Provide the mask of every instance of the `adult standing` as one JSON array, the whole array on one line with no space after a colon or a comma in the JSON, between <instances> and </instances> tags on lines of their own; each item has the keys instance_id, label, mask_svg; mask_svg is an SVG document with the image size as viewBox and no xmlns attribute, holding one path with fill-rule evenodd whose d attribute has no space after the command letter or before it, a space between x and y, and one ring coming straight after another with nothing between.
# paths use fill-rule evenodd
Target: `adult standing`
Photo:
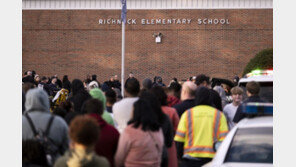
<instances>
[{"instance_id":1,"label":"adult standing","mask_svg":"<svg viewBox=\"0 0 296 167\"><path fill-rule=\"evenodd\" d=\"M152 108L148 101L141 98L133 104L133 110L132 119L128 122L128 126L124 129L119 139L118 149L117 149L115 157L115 161L116 167L122 167L120 166L131 167L137 166L146 167L160 167L163 147L164 143L164 137L162 133L161 126L158 121L158 116L154 113Z\"/></svg>"},{"instance_id":2,"label":"adult standing","mask_svg":"<svg viewBox=\"0 0 296 167\"><path fill-rule=\"evenodd\" d=\"M39 131L46 132L46 129L48 129L48 133L47 137L52 140L56 147L54 159L58 157L63 154L68 147L69 141L67 130L68 132L68 127L65 121L60 117L52 115L49 110L49 101L47 93L41 89L35 88L28 91L26 95L26 99L25 106L26 110L22 118L22 139L24 140L31 139L35 139L36 135L34 131L35 128L37 134ZM49 124L51 119L53 121Z\"/></svg>"},{"instance_id":3,"label":"adult standing","mask_svg":"<svg viewBox=\"0 0 296 167\"><path fill-rule=\"evenodd\" d=\"M62 80L63 87L69 91L70 94L71 90L71 83L68 78L68 75L64 75L63 78L63 82Z\"/></svg>"},{"instance_id":4,"label":"adult standing","mask_svg":"<svg viewBox=\"0 0 296 167\"><path fill-rule=\"evenodd\" d=\"M196 76L195 85L196 83L197 87L203 86L209 89L210 91L210 103L212 104L209 104L215 108L219 109L221 111L223 110L222 105L222 100L220 96L217 92L212 89L210 89L210 78L207 76L203 74L199 74L201 75Z\"/></svg>"},{"instance_id":5,"label":"adult standing","mask_svg":"<svg viewBox=\"0 0 296 167\"><path fill-rule=\"evenodd\" d=\"M32 72L31 71L27 71L22 79L22 81L23 83L30 82L34 84L34 79L32 75Z\"/></svg>"},{"instance_id":6,"label":"adult standing","mask_svg":"<svg viewBox=\"0 0 296 167\"><path fill-rule=\"evenodd\" d=\"M173 135L175 135L179 122L179 117L175 108L174 108L167 106L167 96L165 92L162 87L156 86L151 89L151 91L157 98L161 105L161 109L163 113L164 113L169 117L173 127L173 131L174 131ZM168 167L177 167L178 165L177 155L175 143L173 140L172 146L168 148Z\"/></svg>"},{"instance_id":7,"label":"adult standing","mask_svg":"<svg viewBox=\"0 0 296 167\"><path fill-rule=\"evenodd\" d=\"M208 88L201 86L197 88L195 102L196 106L192 108L185 111L182 116L180 120L176 134L174 139L176 142L178 152L178 156L182 161L182 166L191 167L199 167L211 161L215 154L213 147L214 143L218 141L223 141L228 132L227 122L224 114L215 108L211 106L210 97L210 92Z\"/></svg>"},{"instance_id":8,"label":"adult standing","mask_svg":"<svg viewBox=\"0 0 296 167\"><path fill-rule=\"evenodd\" d=\"M69 130L69 135L71 139L71 148L61 157L55 163L54 167L108 167L110 166L106 158L97 155L94 151L94 147L99 137L100 133L100 127L96 120L87 116L78 116L71 122Z\"/></svg>"},{"instance_id":9,"label":"adult standing","mask_svg":"<svg viewBox=\"0 0 296 167\"><path fill-rule=\"evenodd\" d=\"M106 107L106 98L103 92L98 88L93 88L95 89L91 89L90 92L89 92L92 98L97 99L101 101L103 105L103 110L104 112L102 114L102 118L108 123L113 126L114 126L114 122L113 118L111 114L107 112Z\"/></svg>"},{"instance_id":10,"label":"adult standing","mask_svg":"<svg viewBox=\"0 0 296 167\"><path fill-rule=\"evenodd\" d=\"M113 114L115 123L119 132L122 133L128 122L132 117L133 106L134 102L138 100L139 98L137 97L140 90L140 86L139 81L135 78L131 78L127 80L124 87L125 89L125 95L126 97L120 101L116 102L113 106Z\"/></svg>"},{"instance_id":11,"label":"adult standing","mask_svg":"<svg viewBox=\"0 0 296 167\"><path fill-rule=\"evenodd\" d=\"M182 102L173 106L176 109L179 116L180 117L186 110L195 106L195 101L194 103L195 96L195 92L197 88L197 87L194 83L190 81L185 81L187 82L183 83L181 91L181 100Z\"/></svg>"},{"instance_id":12,"label":"adult standing","mask_svg":"<svg viewBox=\"0 0 296 167\"><path fill-rule=\"evenodd\" d=\"M77 79L73 79L71 87L72 95L69 99L74 105L74 111L79 114L82 114L81 109L81 108L85 101L91 98L91 97L87 91L85 89L83 84L81 80Z\"/></svg>"},{"instance_id":13,"label":"adult standing","mask_svg":"<svg viewBox=\"0 0 296 167\"><path fill-rule=\"evenodd\" d=\"M90 99L85 102L85 104L82 108L83 112L96 119L99 124L101 132L99 138L96 143L95 147L95 151L98 155L106 157L111 165L112 166L114 166L114 158L116 151L119 138L119 132L112 126L105 121L102 117L103 111L104 113L103 107L103 103L100 101L96 99Z\"/></svg>"}]
</instances>

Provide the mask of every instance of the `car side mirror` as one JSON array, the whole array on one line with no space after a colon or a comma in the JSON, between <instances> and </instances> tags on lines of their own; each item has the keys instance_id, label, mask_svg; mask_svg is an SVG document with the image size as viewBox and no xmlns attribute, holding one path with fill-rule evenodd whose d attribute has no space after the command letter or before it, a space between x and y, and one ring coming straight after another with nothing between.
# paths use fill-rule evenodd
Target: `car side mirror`
<instances>
[{"instance_id":1,"label":"car side mirror","mask_svg":"<svg viewBox=\"0 0 296 167\"><path fill-rule=\"evenodd\" d=\"M213 148L216 153L222 143L221 141L216 141L218 142L214 142Z\"/></svg>"}]
</instances>

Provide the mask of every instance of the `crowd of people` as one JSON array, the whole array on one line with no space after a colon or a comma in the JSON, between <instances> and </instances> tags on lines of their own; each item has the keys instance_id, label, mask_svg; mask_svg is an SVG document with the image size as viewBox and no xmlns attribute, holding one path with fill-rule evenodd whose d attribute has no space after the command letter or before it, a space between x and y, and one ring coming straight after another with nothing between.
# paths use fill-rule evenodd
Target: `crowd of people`
<instances>
[{"instance_id":1,"label":"crowd of people","mask_svg":"<svg viewBox=\"0 0 296 167\"><path fill-rule=\"evenodd\" d=\"M203 74L188 78L186 82L180 82L174 77L166 87L160 76L155 76L153 81L147 77L140 83L131 72L124 84L124 90L121 90L121 84L116 74L107 81L100 83L95 75L87 75L86 80L75 79L71 82L66 74L61 81L56 74L49 78L45 76L41 77L34 71L27 71L22 80L23 84L22 131L22 159L23 166L86 167L146 167L182 167L201 166L210 161L215 156L214 144L223 140L231 128L245 117L242 111L242 103L262 101L258 95L260 90L259 83L251 82L246 85L248 99L243 101L244 92L240 87L235 86L229 90L219 82L211 83L210 77ZM230 94L232 100L226 99L226 94ZM124 97L121 96L121 91L124 91Z\"/></svg>"}]
</instances>

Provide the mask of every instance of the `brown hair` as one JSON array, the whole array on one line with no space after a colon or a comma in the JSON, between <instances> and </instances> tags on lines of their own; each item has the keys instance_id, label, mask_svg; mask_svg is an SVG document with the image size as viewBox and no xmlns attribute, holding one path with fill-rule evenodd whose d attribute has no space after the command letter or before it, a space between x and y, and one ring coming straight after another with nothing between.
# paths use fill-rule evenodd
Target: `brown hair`
<instances>
[{"instance_id":1,"label":"brown hair","mask_svg":"<svg viewBox=\"0 0 296 167\"><path fill-rule=\"evenodd\" d=\"M253 95L258 95L260 91L260 87L259 83L258 83L254 81L250 81L252 82L248 82L246 86L247 91Z\"/></svg>"},{"instance_id":2,"label":"brown hair","mask_svg":"<svg viewBox=\"0 0 296 167\"><path fill-rule=\"evenodd\" d=\"M71 122L69 130L70 139L77 143L87 146L91 146L91 145L95 144L98 139L100 131L100 128L98 122L93 118L92 118L89 116L83 115L85 116L76 116Z\"/></svg>"},{"instance_id":3,"label":"brown hair","mask_svg":"<svg viewBox=\"0 0 296 167\"><path fill-rule=\"evenodd\" d=\"M231 90L231 93L232 95L237 94L242 95L243 93L243 89L237 86L235 88L234 86Z\"/></svg>"}]
</instances>

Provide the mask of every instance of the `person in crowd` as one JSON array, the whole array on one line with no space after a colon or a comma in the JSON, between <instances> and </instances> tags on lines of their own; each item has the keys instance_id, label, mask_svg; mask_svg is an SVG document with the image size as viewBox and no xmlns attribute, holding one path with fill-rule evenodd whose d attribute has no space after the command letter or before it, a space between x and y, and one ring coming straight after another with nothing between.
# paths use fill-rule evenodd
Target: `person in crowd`
<instances>
[{"instance_id":1,"label":"person in crowd","mask_svg":"<svg viewBox=\"0 0 296 167\"><path fill-rule=\"evenodd\" d=\"M37 73L34 78L34 83L35 87L38 87L39 84L41 80L40 81L40 77Z\"/></svg>"},{"instance_id":2,"label":"person in crowd","mask_svg":"<svg viewBox=\"0 0 296 167\"><path fill-rule=\"evenodd\" d=\"M47 162L46 154L41 143L35 140L23 140L22 143L22 167L47 167L49 166Z\"/></svg>"},{"instance_id":3,"label":"person in crowd","mask_svg":"<svg viewBox=\"0 0 296 167\"><path fill-rule=\"evenodd\" d=\"M106 98L103 92L98 88L93 88L95 89L91 89L90 92L89 92L92 98L100 100L103 104L103 111L104 111L102 115L102 118L108 123L113 126L114 126L114 122L113 118L111 114L107 112L106 107Z\"/></svg>"},{"instance_id":4,"label":"person in crowd","mask_svg":"<svg viewBox=\"0 0 296 167\"><path fill-rule=\"evenodd\" d=\"M114 104L112 109L113 109L114 120L116 125L119 132L122 133L124 129L127 125L128 121L132 118L132 110L134 102L138 100L138 97L137 97L140 90L140 86L139 81L135 78L129 78L131 79L127 80L124 86L125 90L125 98L119 101Z\"/></svg>"},{"instance_id":5,"label":"person in crowd","mask_svg":"<svg viewBox=\"0 0 296 167\"><path fill-rule=\"evenodd\" d=\"M162 78L159 76L155 76L154 79L154 83L153 81L152 87L158 86L165 87L165 84L162 83Z\"/></svg>"},{"instance_id":6,"label":"person in crowd","mask_svg":"<svg viewBox=\"0 0 296 167\"><path fill-rule=\"evenodd\" d=\"M109 113L113 114L113 112L112 108L115 103L117 100L116 92L112 89L109 89L106 93L105 91L106 101L106 109Z\"/></svg>"},{"instance_id":7,"label":"person in crowd","mask_svg":"<svg viewBox=\"0 0 296 167\"><path fill-rule=\"evenodd\" d=\"M116 151L119 138L119 133L114 127L110 125L101 117L104 111L103 108L103 103L100 101L96 99L90 99L86 101L84 106L83 107L83 112L96 119L100 126L101 132L98 140L95 146L95 152L99 155L107 158L112 167L113 165L114 167L114 158Z\"/></svg>"},{"instance_id":8,"label":"person in crowd","mask_svg":"<svg viewBox=\"0 0 296 167\"><path fill-rule=\"evenodd\" d=\"M224 107L223 112L225 115L228 123L228 127L230 131L234 126L235 125L233 121L233 119L238 107L241 103L243 98L243 89L237 86L231 89L232 103L228 104Z\"/></svg>"},{"instance_id":9,"label":"person in crowd","mask_svg":"<svg viewBox=\"0 0 296 167\"><path fill-rule=\"evenodd\" d=\"M197 87L202 86L203 86L209 89L210 91L210 97L211 105L215 108L219 109L221 111L223 110L222 105L222 101L220 96L217 92L212 89L210 89L210 82L209 77L203 74L201 74L197 76L196 77L195 85L196 83Z\"/></svg>"},{"instance_id":10,"label":"person in crowd","mask_svg":"<svg viewBox=\"0 0 296 167\"><path fill-rule=\"evenodd\" d=\"M87 85L88 84L93 80L91 80L91 76L88 74L85 81L86 81Z\"/></svg>"},{"instance_id":11,"label":"person in crowd","mask_svg":"<svg viewBox=\"0 0 296 167\"><path fill-rule=\"evenodd\" d=\"M35 88L35 85L34 84L30 82L27 82L22 85L22 90L23 90L25 94L29 91L28 90Z\"/></svg>"},{"instance_id":12,"label":"person in crowd","mask_svg":"<svg viewBox=\"0 0 296 167\"><path fill-rule=\"evenodd\" d=\"M130 72L127 79L126 78L125 85L126 83L129 79L131 79L135 78L133 72Z\"/></svg>"},{"instance_id":13,"label":"person in crowd","mask_svg":"<svg viewBox=\"0 0 296 167\"><path fill-rule=\"evenodd\" d=\"M236 74L233 79L234 86L238 86L239 78Z\"/></svg>"},{"instance_id":14,"label":"person in crowd","mask_svg":"<svg viewBox=\"0 0 296 167\"><path fill-rule=\"evenodd\" d=\"M99 88L99 86L97 82L96 81L92 81L86 86L88 91L90 91L90 90L95 88Z\"/></svg>"},{"instance_id":15,"label":"person in crowd","mask_svg":"<svg viewBox=\"0 0 296 167\"><path fill-rule=\"evenodd\" d=\"M23 84L24 83L29 82L34 84L34 79L32 75L32 72L31 71L27 71L26 73L25 71L25 74L23 78L22 79Z\"/></svg>"},{"instance_id":16,"label":"person in crowd","mask_svg":"<svg viewBox=\"0 0 296 167\"><path fill-rule=\"evenodd\" d=\"M123 97L122 98L121 90L117 88L112 89L115 91L116 95L116 101L120 101Z\"/></svg>"},{"instance_id":17,"label":"person in crowd","mask_svg":"<svg viewBox=\"0 0 296 167\"><path fill-rule=\"evenodd\" d=\"M40 132L46 133L46 129L48 132L47 137L53 141L55 145L57 150L54 150L55 154L53 158L54 159L58 157L63 154L68 147L69 141L67 131L68 131L68 127L65 121L60 117L52 115L49 110L49 101L47 93L43 89L35 88L28 91L26 95L26 99L25 106L26 110L22 118L22 140L34 139ZM52 119L51 124L49 123Z\"/></svg>"},{"instance_id":18,"label":"person in crowd","mask_svg":"<svg viewBox=\"0 0 296 167\"><path fill-rule=\"evenodd\" d=\"M214 90L218 93L222 101L221 100L222 106L223 109L227 103L226 94L224 89L221 84L221 81L217 80L213 89Z\"/></svg>"},{"instance_id":19,"label":"person in crowd","mask_svg":"<svg viewBox=\"0 0 296 167\"><path fill-rule=\"evenodd\" d=\"M66 110L66 114L64 118L64 119L67 123L69 126L71 122L74 118L75 117L80 114L76 112L74 112L74 106L73 102L71 102L68 98L66 101L61 103L59 107L60 108L64 110L65 112Z\"/></svg>"},{"instance_id":20,"label":"person in crowd","mask_svg":"<svg viewBox=\"0 0 296 167\"><path fill-rule=\"evenodd\" d=\"M199 167L211 161L215 154L213 147L214 143L218 141L223 141L226 136L228 132L227 122L224 114L215 108L211 106L210 95L210 90L203 86L199 86L196 91L195 100L196 106L192 108L185 111L181 117L176 134L174 140L176 141L178 156L182 162L182 166L191 167Z\"/></svg>"},{"instance_id":21,"label":"person in crowd","mask_svg":"<svg viewBox=\"0 0 296 167\"><path fill-rule=\"evenodd\" d=\"M35 78L36 73L33 69L32 72L32 77Z\"/></svg>"},{"instance_id":22,"label":"person in crowd","mask_svg":"<svg viewBox=\"0 0 296 167\"><path fill-rule=\"evenodd\" d=\"M167 106L167 96L165 92L162 87L156 86L151 89L151 93L152 93L156 96L158 100L161 105L162 112L166 114L169 117L173 127L174 132L173 135L175 135L179 122L179 117L177 113L176 109L175 109L171 107ZM178 165L177 155L175 143L173 140L172 147L171 147L168 148L168 166L171 167L177 167Z\"/></svg>"},{"instance_id":23,"label":"person in crowd","mask_svg":"<svg viewBox=\"0 0 296 167\"><path fill-rule=\"evenodd\" d=\"M55 74L54 76L56 79L56 83L58 87L58 88L62 88L62 81L58 78L58 74Z\"/></svg>"},{"instance_id":24,"label":"person in crowd","mask_svg":"<svg viewBox=\"0 0 296 167\"><path fill-rule=\"evenodd\" d=\"M95 75L92 75L92 77L91 81L96 81L98 83L99 87L100 88L101 88L101 84L100 83L97 79L97 75L93 74Z\"/></svg>"},{"instance_id":25,"label":"person in crowd","mask_svg":"<svg viewBox=\"0 0 296 167\"><path fill-rule=\"evenodd\" d=\"M51 79L51 83L48 85L50 90L50 96L54 97L56 94L60 89L57 83L57 78L53 76Z\"/></svg>"},{"instance_id":26,"label":"person in crowd","mask_svg":"<svg viewBox=\"0 0 296 167\"><path fill-rule=\"evenodd\" d=\"M140 98L144 99L149 103L152 108L152 111L157 115L157 119L161 126L163 133L164 137L164 141L165 145L164 145L162 158L161 167L168 167L169 156L168 153L168 148L172 147L173 145L173 135L174 137L173 127L169 117L165 114L164 113L161 108L161 105L157 98L154 94L149 91L144 91L140 93Z\"/></svg>"},{"instance_id":27,"label":"person in crowd","mask_svg":"<svg viewBox=\"0 0 296 167\"><path fill-rule=\"evenodd\" d=\"M71 90L71 83L68 78L68 75L64 75L63 78L62 83L62 87L63 87L69 91L70 94Z\"/></svg>"},{"instance_id":28,"label":"person in crowd","mask_svg":"<svg viewBox=\"0 0 296 167\"><path fill-rule=\"evenodd\" d=\"M120 90L121 90L121 84L119 80L117 75L114 75L113 79L114 77L114 84L113 82L114 88L116 88Z\"/></svg>"},{"instance_id":29,"label":"person in crowd","mask_svg":"<svg viewBox=\"0 0 296 167\"><path fill-rule=\"evenodd\" d=\"M53 99L52 98L52 102L53 102L55 107L54 108L58 106L63 102L64 102L68 99L69 93L68 89L64 88L68 85L64 84L63 83L63 88L57 92Z\"/></svg>"},{"instance_id":30,"label":"person in crowd","mask_svg":"<svg viewBox=\"0 0 296 167\"><path fill-rule=\"evenodd\" d=\"M164 143L164 138L158 118L156 114L154 113L152 108L148 101L140 98L133 105L133 110L132 119L128 122L128 126L125 128L120 136L117 150L115 156L115 166L118 167L123 167L121 166L130 167L138 166L145 167L160 167Z\"/></svg>"},{"instance_id":31,"label":"person in crowd","mask_svg":"<svg viewBox=\"0 0 296 167\"><path fill-rule=\"evenodd\" d=\"M168 87L170 87L171 83L175 82L178 83L179 83L177 79L178 78L173 77L175 78L172 78L172 79L169 83Z\"/></svg>"},{"instance_id":32,"label":"person in crowd","mask_svg":"<svg viewBox=\"0 0 296 167\"><path fill-rule=\"evenodd\" d=\"M197 88L197 87L194 83L190 81L187 81L183 83L181 90L181 100L182 102L173 106L176 109L179 116L180 117L186 110L195 106L195 92Z\"/></svg>"},{"instance_id":33,"label":"person in crowd","mask_svg":"<svg viewBox=\"0 0 296 167\"><path fill-rule=\"evenodd\" d=\"M254 81L253 81L246 83L246 88L247 92L246 93L248 97L247 99L243 101L243 103L238 106L240 107L238 107L234 117L233 120L234 123L238 123L241 120L247 116L242 112L243 106L244 105L250 102L258 102L263 103L267 102L263 100L259 97L260 87L259 83Z\"/></svg>"},{"instance_id":34,"label":"person in crowd","mask_svg":"<svg viewBox=\"0 0 296 167\"><path fill-rule=\"evenodd\" d=\"M129 79L134 78L134 76L133 72L130 72L128 77Z\"/></svg>"},{"instance_id":35,"label":"person in crowd","mask_svg":"<svg viewBox=\"0 0 296 167\"><path fill-rule=\"evenodd\" d=\"M115 87L114 84L114 79L112 75L109 80L104 82L102 86L102 91L105 92L109 90L109 89L113 89Z\"/></svg>"},{"instance_id":36,"label":"person in crowd","mask_svg":"<svg viewBox=\"0 0 296 167\"><path fill-rule=\"evenodd\" d=\"M72 97L69 98L70 101L73 102L74 106L74 111L80 114L82 114L81 109L82 106L85 101L91 98L91 97L88 92L84 89L84 86L81 80L77 79L73 79L71 87Z\"/></svg>"},{"instance_id":37,"label":"person in crowd","mask_svg":"<svg viewBox=\"0 0 296 167\"><path fill-rule=\"evenodd\" d=\"M59 116L65 120L65 115L66 117L67 111L66 110L58 106L57 106L54 108L53 109L52 113L55 115Z\"/></svg>"},{"instance_id":38,"label":"person in crowd","mask_svg":"<svg viewBox=\"0 0 296 167\"><path fill-rule=\"evenodd\" d=\"M143 90L150 90L152 87L152 80L149 78L145 78L142 83Z\"/></svg>"},{"instance_id":39,"label":"person in crowd","mask_svg":"<svg viewBox=\"0 0 296 167\"><path fill-rule=\"evenodd\" d=\"M81 115L74 118L70 125L69 130L69 134L71 141L70 149L61 157L55 162L54 167L96 167L94 166L103 167L109 167L110 165L107 159L104 157L96 155L94 148L99 138L100 132L100 127L98 123L95 119L88 116Z\"/></svg>"},{"instance_id":40,"label":"person in crowd","mask_svg":"<svg viewBox=\"0 0 296 167\"><path fill-rule=\"evenodd\" d=\"M180 99L180 94L182 86L177 82L172 82L169 87L168 86L167 93L169 98L168 99L168 105L171 106L175 105L181 102Z\"/></svg>"},{"instance_id":41,"label":"person in crowd","mask_svg":"<svg viewBox=\"0 0 296 167\"><path fill-rule=\"evenodd\" d=\"M44 90L44 92L45 90L47 94L50 95L50 88L48 84L47 85L48 81L48 78L44 76L41 78L41 82L39 83L38 88L40 88Z\"/></svg>"}]
</instances>

